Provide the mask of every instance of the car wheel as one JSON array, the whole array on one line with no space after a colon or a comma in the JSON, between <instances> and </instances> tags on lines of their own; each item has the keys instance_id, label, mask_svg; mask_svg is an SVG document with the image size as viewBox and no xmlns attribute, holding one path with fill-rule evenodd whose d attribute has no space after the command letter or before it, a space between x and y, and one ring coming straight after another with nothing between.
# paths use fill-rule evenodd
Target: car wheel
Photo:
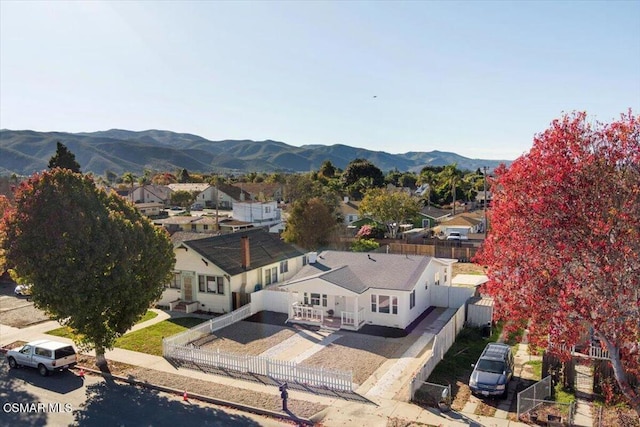
<instances>
[{"instance_id":1,"label":"car wheel","mask_svg":"<svg viewBox=\"0 0 640 427\"><path fill-rule=\"evenodd\" d=\"M13 357L9 357L8 359L9 367L13 369L18 368L18 365L16 361Z\"/></svg>"},{"instance_id":2,"label":"car wheel","mask_svg":"<svg viewBox=\"0 0 640 427\"><path fill-rule=\"evenodd\" d=\"M50 373L49 372L45 365L41 364L38 365L38 370L41 376L46 376Z\"/></svg>"}]
</instances>

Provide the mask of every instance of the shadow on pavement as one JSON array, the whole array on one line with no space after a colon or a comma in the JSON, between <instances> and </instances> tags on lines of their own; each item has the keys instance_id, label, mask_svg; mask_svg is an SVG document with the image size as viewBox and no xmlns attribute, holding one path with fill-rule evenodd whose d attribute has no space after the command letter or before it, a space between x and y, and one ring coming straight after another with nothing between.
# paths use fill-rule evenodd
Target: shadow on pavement
<instances>
[{"instance_id":1,"label":"shadow on pavement","mask_svg":"<svg viewBox=\"0 0 640 427\"><path fill-rule=\"evenodd\" d=\"M36 396L28 392L22 390L18 390L19 385L25 380L19 374L21 370L10 370L7 363L0 363L0 390L2 390L2 416L0 416L0 426L23 426L28 427L45 426L47 423L47 414L42 412L33 412L19 411L15 404L26 404L39 401ZM36 371L33 372L38 375Z\"/></svg>"},{"instance_id":2,"label":"shadow on pavement","mask_svg":"<svg viewBox=\"0 0 640 427\"><path fill-rule=\"evenodd\" d=\"M41 376L36 369L27 367L13 369L9 369L7 363L4 363L2 370L6 380L14 380L26 382L36 387L48 390L60 394L65 394L73 391L83 386L83 380L70 371L66 370L61 372L56 371L51 373L46 377Z\"/></svg>"},{"instance_id":3,"label":"shadow on pavement","mask_svg":"<svg viewBox=\"0 0 640 427\"><path fill-rule=\"evenodd\" d=\"M74 412L76 426L119 425L176 426L195 421L200 426L260 426L257 422L250 418L242 415L228 413L216 408L193 405L173 396L166 396L155 391L112 382L102 382L87 386L87 402Z\"/></svg>"}]
</instances>

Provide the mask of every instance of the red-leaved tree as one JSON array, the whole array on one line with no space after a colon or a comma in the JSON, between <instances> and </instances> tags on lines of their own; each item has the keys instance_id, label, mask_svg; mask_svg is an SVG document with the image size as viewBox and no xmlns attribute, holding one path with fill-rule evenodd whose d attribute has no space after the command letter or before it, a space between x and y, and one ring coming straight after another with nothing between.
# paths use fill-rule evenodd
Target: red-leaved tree
<instances>
[{"instance_id":1,"label":"red-leaved tree","mask_svg":"<svg viewBox=\"0 0 640 427\"><path fill-rule=\"evenodd\" d=\"M638 377L640 373L640 148L640 119L630 112L611 124L591 123L585 113L573 113L553 122L550 128L534 138L533 148L507 168L499 167L493 185L494 195L488 237L476 261L489 267L486 291L495 298L497 318L513 320L511 328L529 324L530 342L564 358L569 357L568 349L590 333L594 334L609 353L617 383L632 407L640 414L640 392L627 381L631 375Z\"/></svg>"}]
</instances>

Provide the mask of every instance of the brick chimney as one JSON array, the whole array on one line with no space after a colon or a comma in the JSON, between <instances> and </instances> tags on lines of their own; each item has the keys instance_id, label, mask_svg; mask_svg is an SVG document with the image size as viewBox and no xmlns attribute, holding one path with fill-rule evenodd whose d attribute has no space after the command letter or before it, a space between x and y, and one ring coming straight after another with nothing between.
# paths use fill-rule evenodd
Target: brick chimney
<instances>
[{"instance_id":1,"label":"brick chimney","mask_svg":"<svg viewBox=\"0 0 640 427\"><path fill-rule=\"evenodd\" d=\"M250 249L249 240L248 236L243 236L241 239L241 266L246 270L250 268Z\"/></svg>"}]
</instances>

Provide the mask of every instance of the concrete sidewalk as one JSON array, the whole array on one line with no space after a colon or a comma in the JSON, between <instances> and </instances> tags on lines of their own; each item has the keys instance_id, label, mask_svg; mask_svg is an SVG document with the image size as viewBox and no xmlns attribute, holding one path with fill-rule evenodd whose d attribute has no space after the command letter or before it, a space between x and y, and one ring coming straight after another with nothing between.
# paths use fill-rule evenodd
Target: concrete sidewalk
<instances>
[{"instance_id":1,"label":"concrete sidewalk","mask_svg":"<svg viewBox=\"0 0 640 427\"><path fill-rule=\"evenodd\" d=\"M441 413L435 409L425 409L410 403L393 400L384 396L367 396L358 402L328 395L322 395L289 389L289 398L310 401L326 405L327 409L311 418L316 422L320 422L325 426L341 426L386 427L389 417L438 426L526 426L524 424L502 419L476 416L454 412ZM105 353L107 360L120 362L195 379L279 396L279 391L277 387L239 379L192 370L174 366L162 357L115 348ZM0 325L0 345L5 345L15 341L32 341L38 339L53 339L45 333L60 326L55 320L28 327L20 329ZM421 362L418 358L405 366L401 375L395 377L388 387L388 394L394 393L403 386L398 384L413 374L413 368ZM173 317L183 317L182 313L178 316L154 309L159 315L155 318L134 326L131 331L140 329ZM53 336L54 340L72 343L70 339ZM425 333L426 329L418 329L419 333ZM439 317L444 313L440 312L436 315Z\"/></svg>"}]
</instances>

